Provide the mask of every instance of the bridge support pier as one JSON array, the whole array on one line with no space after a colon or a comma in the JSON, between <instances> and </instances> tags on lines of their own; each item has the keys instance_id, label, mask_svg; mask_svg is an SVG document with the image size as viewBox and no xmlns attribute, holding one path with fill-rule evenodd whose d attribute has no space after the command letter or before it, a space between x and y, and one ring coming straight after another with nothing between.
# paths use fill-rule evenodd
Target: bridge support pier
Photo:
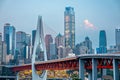
<instances>
[{"instance_id":1,"label":"bridge support pier","mask_svg":"<svg viewBox=\"0 0 120 80\"><path fill-rule=\"evenodd\" d=\"M92 80L97 80L97 61L94 57L92 60Z\"/></svg>"},{"instance_id":2,"label":"bridge support pier","mask_svg":"<svg viewBox=\"0 0 120 80\"><path fill-rule=\"evenodd\" d=\"M84 60L80 59L79 60L79 78L83 80L84 80Z\"/></svg>"},{"instance_id":3,"label":"bridge support pier","mask_svg":"<svg viewBox=\"0 0 120 80\"><path fill-rule=\"evenodd\" d=\"M119 80L119 73L118 60L117 59L113 59L113 72L114 80Z\"/></svg>"},{"instance_id":4,"label":"bridge support pier","mask_svg":"<svg viewBox=\"0 0 120 80\"><path fill-rule=\"evenodd\" d=\"M90 69L88 72L88 80L92 80L92 71Z\"/></svg>"},{"instance_id":5,"label":"bridge support pier","mask_svg":"<svg viewBox=\"0 0 120 80\"><path fill-rule=\"evenodd\" d=\"M16 79L17 80L19 80L19 72L17 72Z\"/></svg>"}]
</instances>

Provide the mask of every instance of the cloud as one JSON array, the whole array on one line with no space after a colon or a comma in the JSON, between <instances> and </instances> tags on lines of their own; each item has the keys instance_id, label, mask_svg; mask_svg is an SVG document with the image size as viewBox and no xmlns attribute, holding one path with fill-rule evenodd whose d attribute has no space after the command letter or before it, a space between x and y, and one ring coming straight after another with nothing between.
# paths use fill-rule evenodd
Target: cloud
<instances>
[{"instance_id":1,"label":"cloud","mask_svg":"<svg viewBox=\"0 0 120 80\"><path fill-rule=\"evenodd\" d=\"M84 20L84 24L86 28L90 28L95 29L97 28L93 25L95 24L92 24L89 20L85 19L87 20Z\"/></svg>"}]
</instances>

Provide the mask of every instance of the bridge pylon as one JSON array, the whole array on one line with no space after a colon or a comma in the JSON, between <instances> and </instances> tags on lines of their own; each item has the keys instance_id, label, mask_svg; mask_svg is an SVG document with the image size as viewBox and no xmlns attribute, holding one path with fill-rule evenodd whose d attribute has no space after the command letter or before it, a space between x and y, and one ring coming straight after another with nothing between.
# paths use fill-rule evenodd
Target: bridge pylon
<instances>
[{"instance_id":1,"label":"bridge pylon","mask_svg":"<svg viewBox=\"0 0 120 80\"><path fill-rule=\"evenodd\" d=\"M42 75L38 75L36 72L35 64L33 63L35 63L36 53L39 46L40 51L43 51L44 59L44 61L47 61L47 57L45 45L44 38L44 34L42 20L42 16L38 16L38 20L36 33L34 46L33 50L32 59L32 80L46 80L47 78L47 71L45 71L47 70L43 71Z\"/></svg>"}]
</instances>

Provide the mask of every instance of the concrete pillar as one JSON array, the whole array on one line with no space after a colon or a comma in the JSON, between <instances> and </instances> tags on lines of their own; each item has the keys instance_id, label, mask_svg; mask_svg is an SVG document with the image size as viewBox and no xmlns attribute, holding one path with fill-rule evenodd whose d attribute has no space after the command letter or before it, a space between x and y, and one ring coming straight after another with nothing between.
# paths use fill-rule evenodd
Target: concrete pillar
<instances>
[{"instance_id":1,"label":"concrete pillar","mask_svg":"<svg viewBox=\"0 0 120 80\"><path fill-rule=\"evenodd\" d=\"M119 80L119 73L118 60L117 59L113 59L113 72L114 80Z\"/></svg>"},{"instance_id":2,"label":"concrete pillar","mask_svg":"<svg viewBox=\"0 0 120 80\"><path fill-rule=\"evenodd\" d=\"M80 59L79 60L79 78L83 80L84 80L84 60Z\"/></svg>"},{"instance_id":3,"label":"concrete pillar","mask_svg":"<svg viewBox=\"0 0 120 80\"><path fill-rule=\"evenodd\" d=\"M90 69L88 72L88 80L92 80L92 71Z\"/></svg>"},{"instance_id":4,"label":"concrete pillar","mask_svg":"<svg viewBox=\"0 0 120 80\"><path fill-rule=\"evenodd\" d=\"M17 80L19 80L19 72L17 72L16 79Z\"/></svg>"},{"instance_id":5,"label":"concrete pillar","mask_svg":"<svg viewBox=\"0 0 120 80\"><path fill-rule=\"evenodd\" d=\"M92 61L92 80L97 80L97 60L93 58Z\"/></svg>"}]
</instances>

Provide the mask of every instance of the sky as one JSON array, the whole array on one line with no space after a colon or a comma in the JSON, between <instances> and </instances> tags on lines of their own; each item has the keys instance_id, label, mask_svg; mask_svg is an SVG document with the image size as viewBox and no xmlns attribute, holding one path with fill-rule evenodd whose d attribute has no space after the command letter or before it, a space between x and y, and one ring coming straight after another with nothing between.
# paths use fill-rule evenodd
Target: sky
<instances>
[{"instance_id":1,"label":"sky","mask_svg":"<svg viewBox=\"0 0 120 80\"><path fill-rule=\"evenodd\" d=\"M3 27L5 23L9 23L15 27L16 29L16 31L23 31L29 34L33 33L32 32L32 30L36 29L38 15L41 15L43 19L44 29L47 35L48 34L52 34L53 38L54 37L59 33L62 33L60 34L64 35L64 15L65 7L69 7L70 6L74 8L75 14L75 20L76 44L81 42L84 41L85 37L88 36L92 42L93 46L93 48L95 48L99 46L99 32L100 30L104 30L106 31L107 41L108 47L112 45L115 45L115 30L116 28L120 28L120 0L0 0L0 32L4 33L3 32Z\"/></svg>"}]
</instances>

